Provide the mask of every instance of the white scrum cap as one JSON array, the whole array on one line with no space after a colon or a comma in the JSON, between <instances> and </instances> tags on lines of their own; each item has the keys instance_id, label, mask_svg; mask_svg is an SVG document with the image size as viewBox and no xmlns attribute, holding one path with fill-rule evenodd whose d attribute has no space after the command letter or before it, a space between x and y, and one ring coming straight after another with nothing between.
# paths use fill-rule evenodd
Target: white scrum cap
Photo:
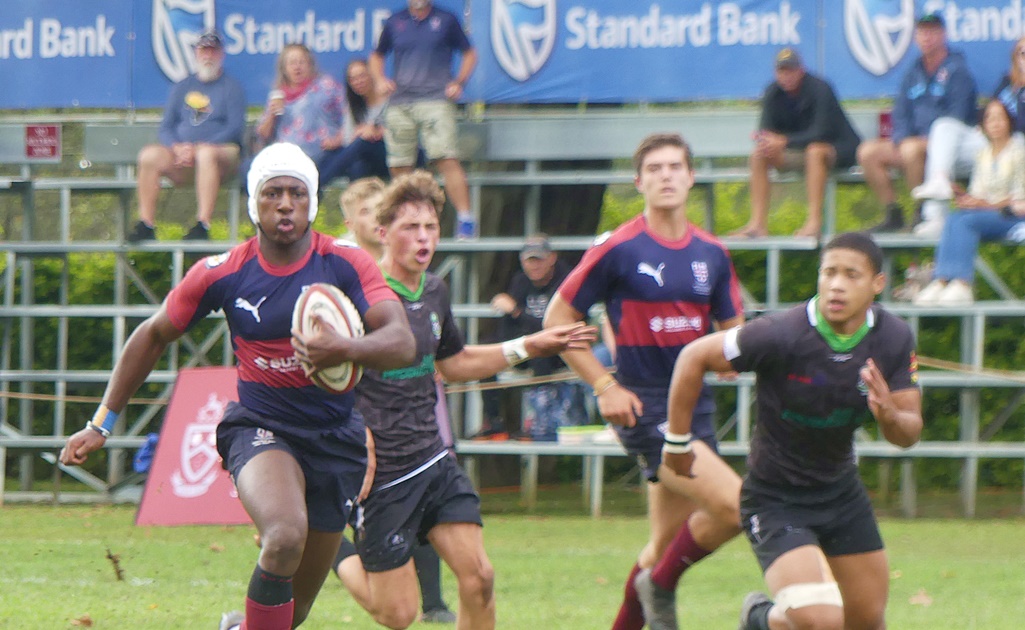
<instances>
[{"instance_id":1,"label":"white scrum cap","mask_svg":"<svg viewBox=\"0 0 1025 630\"><path fill-rule=\"evenodd\" d=\"M299 146L291 143L274 143L261 150L254 158L247 176L248 208L250 219L255 225L259 220L257 203L260 190L268 180L281 176L291 176L303 181L307 187L310 201L309 212L309 220L311 225L317 216L318 208L317 200L319 175L316 165L303 151Z\"/></svg>"}]
</instances>

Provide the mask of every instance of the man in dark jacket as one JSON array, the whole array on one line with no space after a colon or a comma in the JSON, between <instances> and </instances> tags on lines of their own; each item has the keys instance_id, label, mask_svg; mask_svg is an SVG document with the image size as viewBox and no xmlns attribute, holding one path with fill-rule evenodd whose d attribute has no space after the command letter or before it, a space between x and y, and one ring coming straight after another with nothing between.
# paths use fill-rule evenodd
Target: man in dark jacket
<instances>
[{"instance_id":1,"label":"man in dark jacket","mask_svg":"<svg viewBox=\"0 0 1025 630\"><path fill-rule=\"evenodd\" d=\"M868 140L858 148L858 162L864 170L865 179L875 194L886 206L884 222L872 229L876 231L897 230L904 226L904 218L890 176L890 169L897 168L903 171L908 186L913 189L923 184L928 137L932 123L940 117L955 117L970 126L975 124L977 116L976 85L963 55L948 49L944 19L939 13L929 13L918 19L914 36L921 55L905 75L894 101L891 137Z\"/></svg>"},{"instance_id":2,"label":"man in dark jacket","mask_svg":"<svg viewBox=\"0 0 1025 630\"><path fill-rule=\"evenodd\" d=\"M847 118L832 88L826 81L807 72L797 52L787 47L776 55L775 80L767 89L763 98L760 124L755 136L755 147L749 161L750 171L751 216L747 225L734 235L757 238L766 235L770 189L769 168L793 170L804 168L809 213L805 224L795 232L796 236L818 236L822 229L822 207L829 170L834 167L846 168L854 164L860 139Z\"/></svg>"}]
</instances>

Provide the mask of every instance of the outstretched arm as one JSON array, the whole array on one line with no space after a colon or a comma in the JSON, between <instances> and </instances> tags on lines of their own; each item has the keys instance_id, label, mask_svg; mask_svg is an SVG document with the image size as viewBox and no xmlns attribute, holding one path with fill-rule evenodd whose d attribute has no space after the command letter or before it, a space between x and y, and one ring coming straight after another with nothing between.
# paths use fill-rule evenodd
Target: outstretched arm
<instances>
[{"instance_id":1,"label":"outstretched arm","mask_svg":"<svg viewBox=\"0 0 1025 630\"><path fill-rule=\"evenodd\" d=\"M662 462L679 475L686 477L690 476L694 458L690 445L690 436L693 412L702 390L705 373L710 371L721 372L731 371L733 367L723 354L725 332L718 332L688 343L678 356L671 379L668 403L668 424Z\"/></svg>"},{"instance_id":2,"label":"outstretched arm","mask_svg":"<svg viewBox=\"0 0 1025 630\"><path fill-rule=\"evenodd\" d=\"M597 332L596 328L578 322L573 324L549 328L536 333L500 344L474 345L465 346L461 351L436 363L437 370L448 382L461 382L489 377L510 366L527 359L551 356L569 349L581 350L589 347L596 338Z\"/></svg>"},{"instance_id":3,"label":"outstretched arm","mask_svg":"<svg viewBox=\"0 0 1025 630\"><path fill-rule=\"evenodd\" d=\"M117 414L122 412L130 398L144 382L169 344L184 334L172 324L166 312L166 307L163 303L157 312L137 327L126 342L124 349L114 368L97 415L104 416L108 411ZM60 463L79 465L87 460L88 455L105 445L106 437L101 431L88 426L69 437L60 454ZM102 424L103 417L99 417L97 424Z\"/></svg>"}]
</instances>

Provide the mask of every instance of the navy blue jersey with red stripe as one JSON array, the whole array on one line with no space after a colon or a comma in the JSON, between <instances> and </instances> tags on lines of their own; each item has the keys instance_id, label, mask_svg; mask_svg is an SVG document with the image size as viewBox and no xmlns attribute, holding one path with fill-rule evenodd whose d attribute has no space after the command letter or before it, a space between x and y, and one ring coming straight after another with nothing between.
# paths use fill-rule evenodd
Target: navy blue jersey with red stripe
<instances>
[{"instance_id":1,"label":"navy blue jersey with red stripe","mask_svg":"<svg viewBox=\"0 0 1025 630\"><path fill-rule=\"evenodd\" d=\"M617 380L628 386L668 386L677 355L686 344L712 331L712 321L724 321L743 314L739 285L728 251L715 237L692 225L682 239L669 241L653 233L642 214L609 234L600 236L560 287L558 293L580 313L587 313L594 303L604 302L617 342Z\"/></svg>"},{"instance_id":2,"label":"navy blue jersey with red stripe","mask_svg":"<svg viewBox=\"0 0 1025 630\"><path fill-rule=\"evenodd\" d=\"M349 242L314 232L310 249L302 259L287 266L273 266L262 257L255 237L222 254L205 258L191 268L181 283L170 292L166 300L166 309L172 323L183 332L212 312L223 309L230 331L238 370L238 391L240 404L266 418L271 431L312 436L351 419L354 394L334 395L316 387L305 375L290 344L293 307L303 290L311 284L323 282L337 286L350 298L362 317L370 307L384 300L397 300L371 256Z\"/></svg>"}]
</instances>

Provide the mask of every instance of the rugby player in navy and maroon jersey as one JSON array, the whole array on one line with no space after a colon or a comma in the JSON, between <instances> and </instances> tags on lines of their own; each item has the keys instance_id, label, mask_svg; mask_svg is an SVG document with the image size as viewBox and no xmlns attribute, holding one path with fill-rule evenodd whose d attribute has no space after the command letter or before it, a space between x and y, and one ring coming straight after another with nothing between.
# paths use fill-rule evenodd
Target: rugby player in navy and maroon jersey
<instances>
[{"instance_id":1,"label":"rugby player in navy and maroon jersey","mask_svg":"<svg viewBox=\"0 0 1025 630\"><path fill-rule=\"evenodd\" d=\"M455 322L446 286L440 278L427 272L440 237L439 217L445 196L431 175L421 170L397 177L385 191L378 214L386 250L381 264L386 280L401 298L416 341L416 358L411 367L389 370L366 369L357 390L357 404L375 438L377 471L373 486L356 518L356 545L361 563L345 560L338 564L339 577L358 602L382 625L392 628L406 628L415 621L418 609L417 578L411 557L418 542L428 541L452 570L458 582L459 603L456 627L462 630L488 630L495 627L494 573L484 548L479 498L466 474L458 466L441 440L435 416L437 394L435 370L448 382L479 380L530 358L553 355L570 348L590 347L597 330L579 323L542 331L499 344L465 345Z\"/></svg>"},{"instance_id":2,"label":"rugby player in navy and maroon jersey","mask_svg":"<svg viewBox=\"0 0 1025 630\"><path fill-rule=\"evenodd\" d=\"M690 224L686 216L688 194L694 180L690 148L677 134L656 134L643 139L634 155L635 186L645 199L643 214L598 239L554 295L545 317L546 327L581 321L594 303L604 302L617 342L616 377L608 373L591 351L571 351L561 356L593 391L602 417L613 424L626 450L638 458L648 483L650 538L627 579L624 600L612 630L638 630L646 623L655 629L676 628L675 588L684 571L739 533L739 476L716 455L717 445L712 417L715 406L710 391L704 389L695 419L693 448L702 454L694 477L680 476L660 465L669 384L675 358L682 348L712 331L713 324L721 330L744 322L739 286L728 251L716 238Z\"/></svg>"},{"instance_id":3,"label":"rugby player in navy and maroon jersey","mask_svg":"<svg viewBox=\"0 0 1025 630\"><path fill-rule=\"evenodd\" d=\"M908 325L873 302L885 286L881 251L868 235L850 232L835 237L823 248L818 275L818 295L800 306L754 320L741 328L714 334L686 347L677 360L670 391L669 428L672 433L688 433L706 371L753 371L756 375L757 416L741 498L742 522L762 570L773 600L760 593L749 593L742 608L740 629L840 628L882 630L889 583L887 560L873 511L858 471L852 440L856 429L874 418L883 438L905 449L919 440L923 424L913 337ZM663 462L681 476L699 470L702 453L674 447L667 441Z\"/></svg>"},{"instance_id":4,"label":"rugby player in navy and maroon jersey","mask_svg":"<svg viewBox=\"0 0 1025 630\"><path fill-rule=\"evenodd\" d=\"M249 213L257 228L257 236L220 255L202 259L169 294L157 312L134 330L115 366L100 409L90 425L70 437L60 456L64 464L80 464L102 445L115 419L164 353L167 346L212 311L224 310L237 359L239 404L231 403L217 429L217 448L235 482L242 503L258 529L262 547L249 584L244 613L232 613L222 618L221 628L284 630L298 626L305 618L331 567L351 506L360 494L367 468L365 425L354 405L355 394L333 395L316 387L304 374L299 357L320 368L351 361L372 369L394 369L410 364L415 346L402 306L385 282L374 260L362 250L310 229L317 212L317 169L296 145L274 143L255 157L248 175ZM323 281L339 287L357 307L369 333L349 340L325 325L315 336L301 337L291 330L292 307L306 286Z\"/></svg>"}]
</instances>

